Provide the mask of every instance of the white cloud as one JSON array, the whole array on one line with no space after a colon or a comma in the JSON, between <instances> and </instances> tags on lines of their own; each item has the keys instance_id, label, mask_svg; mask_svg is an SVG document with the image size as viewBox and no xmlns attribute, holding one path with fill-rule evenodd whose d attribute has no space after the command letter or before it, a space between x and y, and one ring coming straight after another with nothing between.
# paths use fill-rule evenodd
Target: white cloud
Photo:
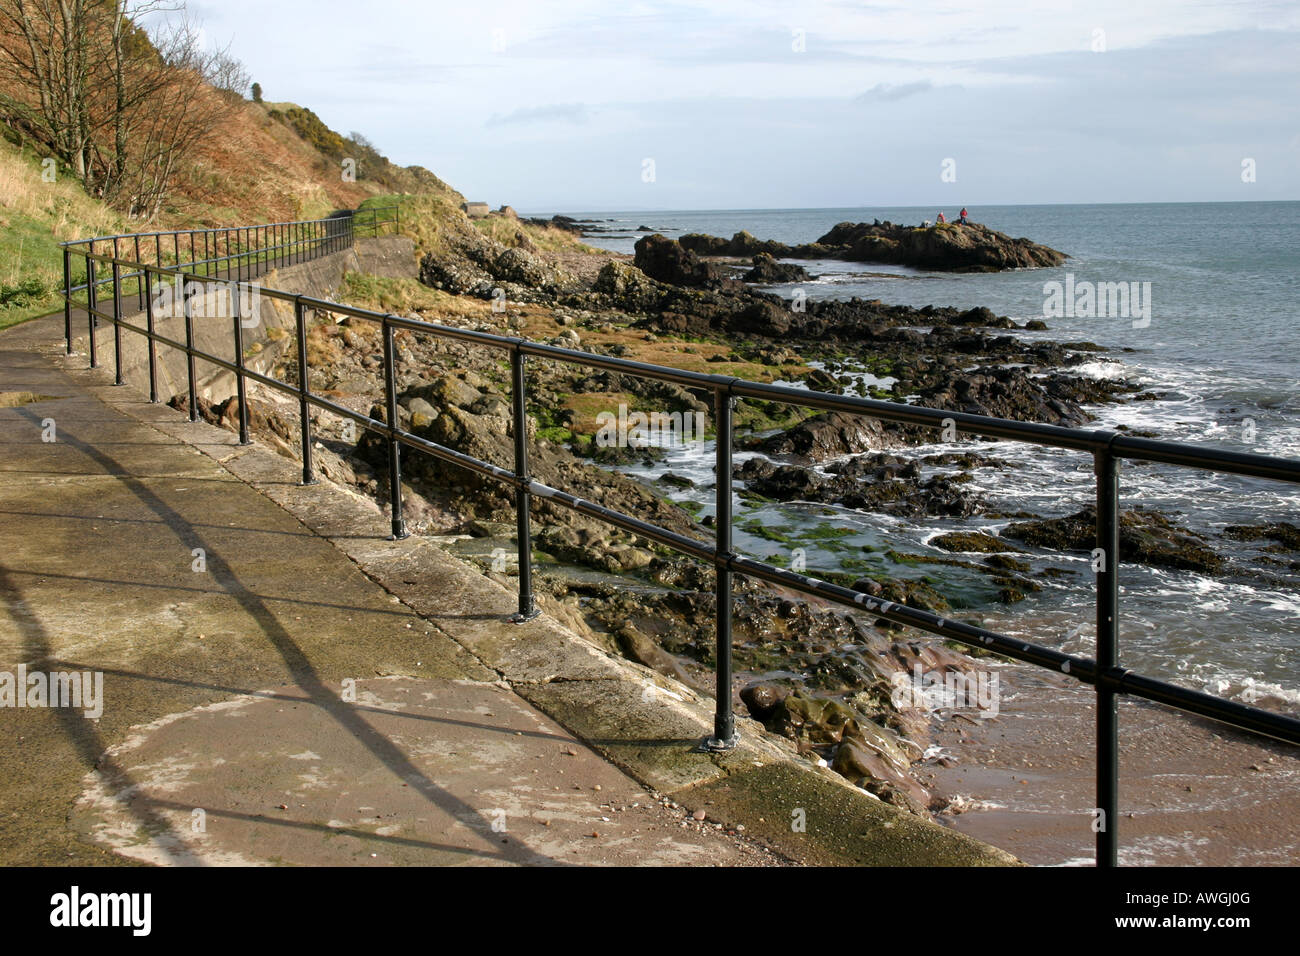
<instances>
[{"instance_id":1,"label":"white cloud","mask_svg":"<svg viewBox=\"0 0 1300 956\"><path fill-rule=\"evenodd\" d=\"M575 0L408 3L395 0L292 2L226 0L200 9L211 35L235 38L233 48L272 100L299 100L337 129L360 129L396 161L426 165L461 189L534 208L588 195L610 205L670 207L674 202L707 203L724 193L743 205L778 205L826 196L831 206L858 200L864 168L874 169L872 202L927 202L929 152L960 136L961 149L988 157L979 201L1081 200L1126 190L1184 188L1193 199L1208 187L1193 157L1198 143L1252 141L1260 153L1291 140L1299 123L1285 92L1300 88L1300 67L1292 53L1300 26L1300 3L1265 0L1213 4L1191 0L1057 0L885 3L778 0L710 0L696 3ZM642 157L659 159L659 190L647 198L638 175ZM1129 169L1142 154L1169 164L1158 177ZM1296 198L1298 171L1267 187L1284 191L1263 198ZM1016 155L1070 174L1012 168ZM1096 29L1104 32L1104 52L1093 52Z\"/></svg>"}]
</instances>

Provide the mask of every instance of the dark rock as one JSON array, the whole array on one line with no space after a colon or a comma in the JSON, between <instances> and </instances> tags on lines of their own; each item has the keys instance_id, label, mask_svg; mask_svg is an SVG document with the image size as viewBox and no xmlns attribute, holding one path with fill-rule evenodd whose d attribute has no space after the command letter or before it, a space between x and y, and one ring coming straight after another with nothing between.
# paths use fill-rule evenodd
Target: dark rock
<instances>
[{"instance_id":1,"label":"dark rock","mask_svg":"<svg viewBox=\"0 0 1300 956\"><path fill-rule=\"evenodd\" d=\"M779 263L770 254L761 253L753 257L753 266L743 277L744 281L756 283L785 283L806 280L812 278L803 267L795 264Z\"/></svg>"},{"instance_id":2,"label":"dark rock","mask_svg":"<svg viewBox=\"0 0 1300 956\"><path fill-rule=\"evenodd\" d=\"M747 686L740 691L740 698L747 708L751 716L762 722L770 718L784 699L790 693L790 689L780 685L769 683L761 683Z\"/></svg>"},{"instance_id":3,"label":"dark rock","mask_svg":"<svg viewBox=\"0 0 1300 956\"><path fill-rule=\"evenodd\" d=\"M998 538L985 532L973 531L975 532L949 532L930 539L929 543L946 551L957 552L994 553L1020 550L1002 541Z\"/></svg>"},{"instance_id":4,"label":"dark rock","mask_svg":"<svg viewBox=\"0 0 1300 956\"><path fill-rule=\"evenodd\" d=\"M1157 566L1214 573L1224 568L1224 559L1210 548L1206 539L1198 533L1178 527L1168 516L1141 507L1120 513L1120 556L1122 560ZM1031 545L1054 550L1091 552L1095 547L1096 510L1091 506L1067 517L1010 524L1004 529L1003 534Z\"/></svg>"},{"instance_id":5,"label":"dark rock","mask_svg":"<svg viewBox=\"0 0 1300 956\"><path fill-rule=\"evenodd\" d=\"M791 246L779 242L758 240L747 232L739 232L729 240L701 234L687 234L679 241L684 248L702 255L721 256L753 256L760 253L783 258L827 259L836 258L850 261L895 263L927 269L983 272L1062 265L1066 257L1063 253L1023 238L1015 239L979 224L941 224L925 228L878 222L870 224L844 222L837 225L813 243Z\"/></svg>"},{"instance_id":6,"label":"dark rock","mask_svg":"<svg viewBox=\"0 0 1300 956\"><path fill-rule=\"evenodd\" d=\"M672 285L694 287L713 287L723 285L725 278L724 270L718 264L701 261L696 254L684 248L677 242L656 233L639 239L636 243L634 265L649 277Z\"/></svg>"}]
</instances>

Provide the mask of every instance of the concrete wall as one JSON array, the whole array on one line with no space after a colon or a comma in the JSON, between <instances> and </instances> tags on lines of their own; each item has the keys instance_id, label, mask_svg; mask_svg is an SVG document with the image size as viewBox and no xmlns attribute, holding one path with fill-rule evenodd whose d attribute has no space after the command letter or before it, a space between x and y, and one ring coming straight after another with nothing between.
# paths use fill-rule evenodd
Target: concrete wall
<instances>
[{"instance_id":1,"label":"concrete wall","mask_svg":"<svg viewBox=\"0 0 1300 956\"><path fill-rule=\"evenodd\" d=\"M255 280L261 287L324 299L334 299L348 271L391 277L416 278L418 271L412 240L399 235L357 240L355 248L269 272ZM265 375L286 348L293 348L295 321L293 304L264 296L257 298L257 322L242 330L246 367ZM233 362L235 358L235 333L228 289L210 285L205 295L191 299L195 348ZM158 392L162 402L188 391L186 353L159 343L157 347ZM148 389L147 338L123 328L122 333L123 378L143 391ZM196 359L197 392L201 398L219 404L235 392L234 374L209 363ZM162 315L155 309L155 332L181 344L186 340L182 306L176 301L174 314ZM105 368L114 368L113 324L102 321L96 331L98 363ZM144 329L147 320L137 298L131 295L122 302L124 321ZM89 352L88 333L84 319L79 331L74 318L73 349L84 354ZM112 313L112 303L106 287L101 287L99 310ZM246 290L239 310L252 322L251 297ZM156 291L155 302L166 307L176 296Z\"/></svg>"}]
</instances>

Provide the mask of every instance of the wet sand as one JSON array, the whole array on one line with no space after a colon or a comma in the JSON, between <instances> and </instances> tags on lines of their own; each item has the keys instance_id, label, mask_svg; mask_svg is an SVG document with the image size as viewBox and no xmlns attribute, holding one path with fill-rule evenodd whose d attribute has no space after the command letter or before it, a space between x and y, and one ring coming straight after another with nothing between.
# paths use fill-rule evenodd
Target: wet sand
<instances>
[{"instance_id":1,"label":"wet sand","mask_svg":"<svg viewBox=\"0 0 1300 956\"><path fill-rule=\"evenodd\" d=\"M1300 865L1300 751L1143 701L1120 698L1119 858L1121 865L1222 865L1235 866ZM981 720L973 710L944 715L934 738L943 754L915 767L918 777L938 795L969 802L969 809L939 817L958 830L1002 848L1033 865L1092 865L1094 859L1095 739L1094 691L1089 687L1020 665L1000 665L1001 697L998 717Z\"/></svg>"}]
</instances>

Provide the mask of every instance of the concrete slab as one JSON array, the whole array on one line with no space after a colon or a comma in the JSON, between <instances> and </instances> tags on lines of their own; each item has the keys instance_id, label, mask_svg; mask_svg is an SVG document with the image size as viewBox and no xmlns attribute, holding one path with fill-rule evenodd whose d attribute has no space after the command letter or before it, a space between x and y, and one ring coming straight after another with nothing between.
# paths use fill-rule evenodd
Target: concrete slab
<instances>
[{"instance_id":1,"label":"concrete slab","mask_svg":"<svg viewBox=\"0 0 1300 956\"><path fill-rule=\"evenodd\" d=\"M17 664L99 669L105 674L107 705L98 719L62 708L0 710L0 862L197 862L637 862L614 841L605 855L553 841L561 829L535 833L539 813L556 813L551 827L585 824L586 804L558 800L546 761L557 738L583 757L579 786L606 786L635 803L642 786L714 804L708 819L735 832L782 817L791 788L802 788L845 825L825 832L828 846L809 850L810 837L773 825L763 837L787 859L845 863L1007 863L1007 855L883 804L796 755L789 744L742 720L742 745L726 755L699 754L692 746L711 731L712 702L677 682L597 648L546 615L517 626L503 619L515 608L515 593L423 539L388 541L388 521L375 503L329 483L299 487L297 465L263 446L237 447L234 435L143 401L138 392L61 361L61 320L43 320L0 334L0 390L61 396L57 442L40 442L41 407L0 408L0 627L0 670ZM760 862L774 859L746 837L731 836L738 853L696 854L701 827L656 821L647 809L644 827L676 826L673 840L620 831L654 862ZM493 844L481 827L485 808L520 818L519 844ZM187 816L196 808L221 821L220 840L195 838ZM395 807L397 832L382 834L360 807ZM367 688L373 708L340 701L345 678ZM303 770L295 754L322 754L317 769ZM480 694L502 695L487 723ZM201 548L206 567L194 570L195 548ZM890 831L910 835L892 847ZM66 821L77 799L76 829Z\"/></svg>"},{"instance_id":2,"label":"concrete slab","mask_svg":"<svg viewBox=\"0 0 1300 956\"><path fill-rule=\"evenodd\" d=\"M113 774L91 773L72 817L73 828L124 856L146 863L208 865L719 865L770 864L774 859L716 830L681 828L681 818L654 801L641 787L508 690L494 684L392 678L361 681L355 687L355 704L342 702L340 692L320 700L302 686L286 686L165 717L137 731L110 752ZM150 824L150 814L170 824L165 830Z\"/></svg>"}]
</instances>

